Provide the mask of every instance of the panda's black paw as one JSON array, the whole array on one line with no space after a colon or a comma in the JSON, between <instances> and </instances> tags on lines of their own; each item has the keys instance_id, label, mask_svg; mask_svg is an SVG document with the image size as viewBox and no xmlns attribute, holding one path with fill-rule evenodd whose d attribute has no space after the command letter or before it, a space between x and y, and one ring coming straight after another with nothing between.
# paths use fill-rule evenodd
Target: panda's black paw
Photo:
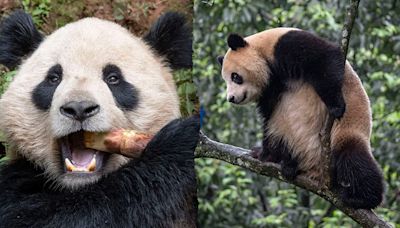
<instances>
[{"instance_id":1,"label":"panda's black paw","mask_svg":"<svg viewBox=\"0 0 400 228\"><path fill-rule=\"evenodd\" d=\"M363 151L357 150L357 148L353 146L342 151L335 153L332 160L333 164L332 182L334 190L339 193L344 204L350 207L357 209L361 208L364 209L372 209L377 207L383 201L384 186L383 177L381 171L376 163L368 152L369 151Z\"/></svg>"},{"instance_id":2,"label":"panda's black paw","mask_svg":"<svg viewBox=\"0 0 400 228\"><path fill-rule=\"evenodd\" d=\"M281 163L281 173L284 178L290 181L294 180L295 179L298 174L299 176L300 171L298 168L298 162L297 158L292 156L291 154L287 153L288 154L284 154L283 159Z\"/></svg>"},{"instance_id":3,"label":"panda's black paw","mask_svg":"<svg viewBox=\"0 0 400 228\"><path fill-rule=\"evenodd\" d=\"M283 162L281 173L283 177L287 180L292 181L298 176L299 172L298 168L297 166L293 166L285 165Z\"/></svg>"},{"instance_id":4,"label":"panda's black paw","mask_svg":"<svg viewBox=\"0 0 400 228\"><path fill-rule=\"evenodd\" d=\"M343 102L343 98L342 100L338 102L334 105L332 105L328 106L328 110L330 115L334 117L335 119L339 119L343 117L344 114L346 109L346 105L344 101Z\"/></svg>"}]
</instances>

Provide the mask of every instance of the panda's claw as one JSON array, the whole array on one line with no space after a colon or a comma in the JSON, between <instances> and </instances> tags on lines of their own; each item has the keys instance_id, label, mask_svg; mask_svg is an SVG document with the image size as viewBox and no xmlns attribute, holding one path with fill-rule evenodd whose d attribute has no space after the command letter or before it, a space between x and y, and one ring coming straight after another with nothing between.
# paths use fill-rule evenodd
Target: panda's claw
<instances>
[{"instance_id":1,"label":"panda's claw","mask_svg":"<svg viewBox=\"0 0 400 228\"><path fill-rule=\"evenodd\" d=\"M254 158L256 159L260 159L262 152L262 147L258 146L253 146L255 147L252 147L250 152L249 155Z\"/></svg>"}]
</instances>

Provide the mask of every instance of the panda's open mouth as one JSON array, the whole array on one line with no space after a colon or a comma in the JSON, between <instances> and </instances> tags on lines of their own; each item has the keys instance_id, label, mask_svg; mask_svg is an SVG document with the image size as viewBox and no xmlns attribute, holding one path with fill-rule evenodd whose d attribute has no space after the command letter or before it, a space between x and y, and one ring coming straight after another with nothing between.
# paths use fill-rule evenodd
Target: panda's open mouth
<instances>
[{"instance_id":1,"label":"panda's open mouth","mask_svg":"<svg viewBox=\"0 0 400 228\"><path fill-rule=\"evenodd\" d=\"M86 148L84 144L84 131L79 131L63 137L59 140L62 158L62 160L64 163L65 172L70 173L93 173L100 170L103 167L105 159L105 153L97 150Z\"/></svg>"}]
</instances>

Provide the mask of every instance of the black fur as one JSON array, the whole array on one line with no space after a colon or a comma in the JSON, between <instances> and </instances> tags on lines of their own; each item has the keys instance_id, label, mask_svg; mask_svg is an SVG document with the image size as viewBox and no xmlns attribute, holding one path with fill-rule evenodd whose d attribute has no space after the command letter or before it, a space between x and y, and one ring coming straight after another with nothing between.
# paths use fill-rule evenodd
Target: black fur
<instances>
[{"instance_id":1,"label":"black fur","mask_svg":"<svg viewBox=\"0 0 400 228\"><path fill-rule=\"evenodd\" d=\"M199 130L199 118L193 117L185 120L176 120L171 122L159 132L147 146L141 158L133 160L115 172L101 179L98 183L82 188L77 191L55 190L49 188L51 181L47 182L42 170L34 167L29 161L21 160L8 164L1 169L0 176L0 227L141 227L193 227L197 218L196 181L194 166L194 150L198 142Z\"/></svg>"},{"instance_id":2,"label":"black fur","mask_svg":"<svg viewBox=\"0 0 400 228\"><path fill-rule=\"evenodd\" d=\"M356 209L360 208L367 209L376 208L383 200L384 187L383 176L381 171L377 163L369 153L369 150L362 141L349 139L341 147L333 151L332 162L331 160L332 174L332 180L333 188L339 192L343 201L346 205Z\"/></svg>"},{"instance_id":3,"label":"black fur","mask_svg":"<svg viewBox=\"0 0 400 228\"><path fill-rule=\"evenodd\" d=\"M0 159L5 156L6 152L6 149L2 142L0 142Z\"/></svg>"},{"instance_id":4,"label":"black fur","mask_svg":"<svg viewBox=\"0 0 400 228\"><path fill-rule=\"evenodd\" d=\"M288 180L294 180L299 173L300 175L300 171L298 167L298 159L291 154L294 154L290 151L289 150L286 145L283 144L284 146L283 150L281 150L282 154L282 161L281 165L282 171L282 176L286 178Z\"/></svg>"},{"instance_id":5,"label":"black fur","mask_svg":"<svg viewBox=\"0 0 400 228\"><path fill-rule=\"evenodd\" d=\"M43 37L35 27L33 22L31 16L20 10L17 10L7 18L0 24L0 63L4 65L9 69L13 69L19 65L23 57L33 52L39 45L42 41Z\"/></svg>"},{"instance_id":6,"label":"black fur","mask_svg":"<svg viewBox=\"0 0 400 228\"><path fill-rule=\"evenodd\" d=\"M192 30L186 22L185 16L177 13L169 12L164 14L163 14L151 28L149 32L145 35L144 39L159 55L164 56L172 69L191 68L192 66Z\"/></svg>"},{"instance_id":7,"label":"black fur","mask_svg":"<svg viewBox=\"0 0 400 228\"><path fill-rule=\"evenodd\" d=\"M60 83L52 83L51 78L55 76L59 76L60 77L60 81L61 83L63 73L63 69L61 65L57 64L52 67L49 70L45 79L38 85L35 88L32 92L32 101L38 109L45 111L49 109L51 105L54 93L57 88L59 84Z\"/></svg>"},{"instance_id":8,"label":"black fur","mask_svg":"<svg viewBox=\"0 0 400 228\"><path fill-rule=\"evenodd\" d=\"M119 107L125 110L132 110L136 107L139 102L139 91L131 84L125 80L119 67L110 63L103 68L103 80L107 81L106 80L106 78L111 74L119 79L119 83L115 84L111 84L107 83L107 84L113 95L115 100Z\"/></svg>"},{"instance_id":9,"label":"black fur","mask_svg":"<svg viewBox=\"0 0 400 228\"><path fill-rule=\"evenodd\" d=\"M241 48L247 46L247 42L241 36L237 34L230 34L228 37L227 41L228 45L231 49L235 51L236 50L239 48Z\"/></svg>"}]
</instances>

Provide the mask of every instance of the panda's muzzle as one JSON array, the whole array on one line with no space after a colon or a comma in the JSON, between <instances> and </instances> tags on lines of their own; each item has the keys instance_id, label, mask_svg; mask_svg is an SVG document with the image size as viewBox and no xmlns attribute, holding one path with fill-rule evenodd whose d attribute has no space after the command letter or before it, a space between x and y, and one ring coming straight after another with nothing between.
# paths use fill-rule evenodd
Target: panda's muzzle
<instances>
[{"instance_id":1,"label":"panda's muzzle","mask_svg":"<svg viewBox=\"0 0 400 228\"><path fill-rule=\"evenodd\" d=\"M242 98L240 99L242 100L238 100L238 98L233 95L229 96L228 101L231 103L236 104L240 104L246 100L247 96L247 92L245 92Z\"/></svg>"},{"instance_id":2,"label":"panda's muzzle","mask_svg":"<svg viewBox=\"0 0 400 228\"><path fill-rule=\"evenodd\" d=\"M105 153L97 150L86 148L84 145L84 138L83 131L79 131L61 138L59 141L61 153L62 160L64 163L64 171L68 173L73 173L77 172L82 173L93 173L100 170L103 166L105 159Z\"/></svg>"},{"instance_id":3,"label":"panda's muzzle","mask_svg":"<svg viewBox=\"0 0 400 228\"><path fill-rule=\"evenodd\" d=\"M67 103L60 107L60 110L61 114L69 118L80 121L83 121L97 114L100 110L100 106L97 104L93 102L88 100L83 100L85 101L72 101Z\"/></svg>"}]
</instances>

